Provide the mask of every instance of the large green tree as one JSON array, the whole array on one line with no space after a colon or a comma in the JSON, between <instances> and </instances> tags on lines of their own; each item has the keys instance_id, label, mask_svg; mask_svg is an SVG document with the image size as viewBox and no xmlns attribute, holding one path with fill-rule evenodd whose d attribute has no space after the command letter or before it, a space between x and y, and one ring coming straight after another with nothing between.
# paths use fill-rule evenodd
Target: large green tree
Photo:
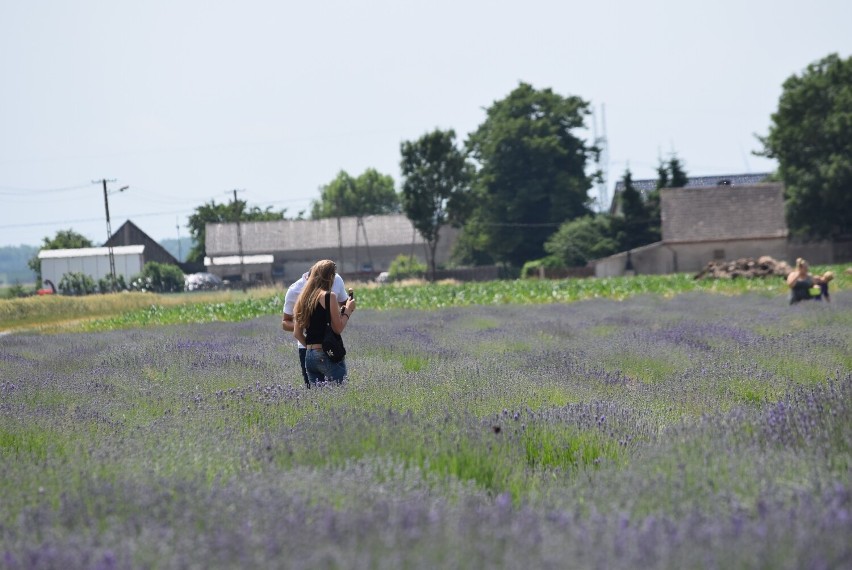
<instances>
[{"instance_id":1,"label":"large green tree","mask_svg":"<svg viewBox=\"0 0 852 570\"><path fill-rule=\"evenodd\" d=\"M461 242L469 249L469 257L488 258L520 267L525 261L542 257L546 240L563 222L591 213L588 192L594 178L586 173L587 162L597 150L587 144L574 132L584 127L584 118L589 112L587 102L575 96L562 96L549 89L537 90L527 83L521 83L505 98L495 102L486 110L486 120L469 137L467 142L471 157L479 165L473 188L475 206L465 229L466 235Z\"/></svg>"},{"instance_id":2,"label":"large green tree","mask_svg":"<svg viewBox=\"0 0 852 570\"><path fill-rule=\"evenodd\" d=\"M59 230L53 238L48 237L44 237L39 250L48 249L46 250L89 248L94 246L93 242L81 234L70 228L66 230ZM36 275L37 286L40 287L42 283L41 265L41 261L38 257L38 251L36 254L28 260L27 264Z\"/></svg>"},{"instance_id":3,"label":"large green tree","mask_svg":"<svg viewBox=\"0 0 852 570\"><path fill-rule=\"evenodd\" d=\"M187 256L187 261L193 263L203 262L206 249L206 223L233 223L237 221L245 222L254 221L271 221L285 219L286 209L275 211L270 206L263 209L257 206L248 208L245 201L237 199L229 203L218 204L213 200L196 208L194 213L189 217L187 226L195 244Z\"/></svg>"},{"instance_id":4,"label":"large green tree","mask_svg":"<svg viewBox=\"0 0 852 570\"><path fill-rule=\"evenodd\" d=\"M833 237L852 232L852 130L852 56L844 59L834 53L807 67L801 75L793 75L784 82L777 111L772 116L768 135L759 138L764 147L758 154L778 160L780 174L785 186L786 215L792 233L817 237Z\"/></svg>"},{"instance_id":5,"label":"large green tree","mask_svg":"<svg viewBox=\"0 0 852 570\"><path fill-rule=\"evenodd\" d=\"M449 223L459 223L464 211L465 198L469 187L472 170L463 153L455 144L455 134L454 130L442 131L437 129L413 142L408 141L401 143L401 171L404 178L401 191L403 211L427 243L431 276L435 277L436 265L435 256L441 228Z\"/></svg>"},{"instance_id":6,"label":"large green tree","mask_svg":"<svg viewBox=\"0 0 852 570\"><path fill-rule=\"evenodd\" d=\"M320 198L312 202L311 217L317 219L341 216L355 216L360 217L372 215L382 215L400 212L399 198L394 188L394 182L391 176L381 174L374 169L370 168L356 178L341 170L330 183L320 188Z\"/></svg>"}]
</instances>

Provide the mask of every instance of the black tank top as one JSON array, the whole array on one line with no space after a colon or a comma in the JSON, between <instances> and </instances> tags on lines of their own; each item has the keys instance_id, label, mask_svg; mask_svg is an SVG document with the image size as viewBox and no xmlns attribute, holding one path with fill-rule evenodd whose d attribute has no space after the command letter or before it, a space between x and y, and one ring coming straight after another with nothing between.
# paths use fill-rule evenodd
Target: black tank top
<instances>
[{"instance_id":1,"label":"black tank top","mask_svg":"<svg viewBox=\"0 0 852 570\"><path fill-rule=\"evenodd\" d=\"M309 325L306 332L306 344L321 344L325 334L326 323L330 323L330 313L328 309L330 302L330 292L326 292L325 296L326 304L325 310L318 301L312 315L311 314Z\"/></svg>"}]
</instances>

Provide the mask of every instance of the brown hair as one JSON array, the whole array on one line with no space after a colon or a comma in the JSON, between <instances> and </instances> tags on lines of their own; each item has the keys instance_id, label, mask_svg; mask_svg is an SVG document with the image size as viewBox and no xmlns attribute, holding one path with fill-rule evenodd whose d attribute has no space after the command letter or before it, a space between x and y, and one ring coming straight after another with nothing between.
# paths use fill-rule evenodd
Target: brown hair
<instances>
[{"instance_id":1,"label":"brown hair","mask_svg":"<svg viewBox=\"0 0 852 570\"><path fill-rule=\"evenodd\" d=\"M321 260L314 264L310 271L308 279L297 300L294 310L294 319L299 327L306 328L314 311L318 304L320 297L327 291L331 291L336 273L336 264L330 260Z\"/></svg>"},{"instance_id":2,"label":"brown hair","mask_svg":"<svg viewBox=\"0 0 852 570\"><path fill-rule=\"evenodd\" d=\"M796 259L796 267L797 269L801 269L808 266L808 265L807 261L803 258L800 257Z\"/></svg>"}]
</instances>

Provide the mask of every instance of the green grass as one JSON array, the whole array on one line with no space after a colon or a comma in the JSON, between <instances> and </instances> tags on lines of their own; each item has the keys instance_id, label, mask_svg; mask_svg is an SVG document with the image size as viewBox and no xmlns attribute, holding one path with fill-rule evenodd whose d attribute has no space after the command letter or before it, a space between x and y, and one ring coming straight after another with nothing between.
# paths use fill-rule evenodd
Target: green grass
<instances>
[{"instance_id":1,"label":"green grass","mask_svg":"<svg viewBox=\"0 0 852 570\"><path fill-rule=\"evenodd\" d=\"M500 304L535 304L600 299L624 300L637 295L650 294L665 297L695 291L732 295L748 292L770 295L785 295L787 290L782 279L694 280L691 274L674 274L601 278L550 280L534 279L459 283L368 285L358 288L358 307L377 309L409 309L432 310L437 308ZM125 293L79 297L51 296L0 301L0 329L32 329L41 332L66 331L99 331L167 324L244 320L280 312L283 305L283 289L258 289L245 293L233 291L163 295L144 293ZM832 269L837 276L832 285L834 291L852 288L852 276L845 273L845 265L814 267L814 273ZM486 330L495 325L488 318L469 324L475 329Z\"/></svg>"}]
</instances>

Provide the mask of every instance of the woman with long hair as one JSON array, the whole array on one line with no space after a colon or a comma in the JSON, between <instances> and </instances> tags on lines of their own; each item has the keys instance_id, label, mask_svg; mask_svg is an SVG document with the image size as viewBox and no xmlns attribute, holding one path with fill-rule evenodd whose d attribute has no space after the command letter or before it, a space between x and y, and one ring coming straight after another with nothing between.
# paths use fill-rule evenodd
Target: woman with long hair
<instances>
[{"instance_id":1,"label":"woman with long hair","mask_svg":"<svg viewBox=\"0 0 852 570\"><path fill-rule=\"evenodd\" d=\"M342 383L347 374L345 358L339 362L332 362L322 349L322 344L327 323L330 323L332 330L340 335L346 327L356 307L354 298L350 297L340 310L337 296L332 289L336 271L336 264L330 260L321 260L312 267L307 281L299 296L294 309L294 337L306 347L305 366L309 381L312 385L319 381L331 380Z\"/></svg>"}]
</instances>

